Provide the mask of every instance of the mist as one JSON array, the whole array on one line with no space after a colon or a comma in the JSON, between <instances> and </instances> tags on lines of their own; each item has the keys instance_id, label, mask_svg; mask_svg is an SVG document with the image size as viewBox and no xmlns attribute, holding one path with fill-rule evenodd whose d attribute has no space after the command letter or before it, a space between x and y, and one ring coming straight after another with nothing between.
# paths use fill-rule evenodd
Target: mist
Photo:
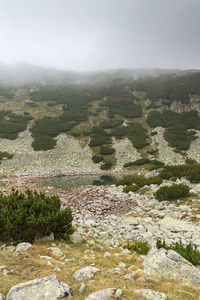
<instances>
[{"instance_id":1,"label":"mist","mask_svg":"<svg viewBox=\"0 0 200 300\"><path fill-rule=\"evenodd\" d=\"M106 69L129 68L200 69L200 21L199 17L200 5L199 0L90 0L7 0L0 0L0 64L13 64L19 62L26 62L33 65L38 65L66 70L81 71L90 71Z\"/></svg>"}]
</instances>

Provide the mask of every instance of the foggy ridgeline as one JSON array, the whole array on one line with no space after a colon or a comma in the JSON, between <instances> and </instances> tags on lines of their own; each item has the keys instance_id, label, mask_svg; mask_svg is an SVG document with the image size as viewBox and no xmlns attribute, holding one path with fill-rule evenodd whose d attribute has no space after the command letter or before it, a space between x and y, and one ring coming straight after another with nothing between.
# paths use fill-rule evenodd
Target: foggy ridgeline
<instances>
[{"instance_id":1,"label":"foggy ridgeline","mask_svg":"<svg viewBox=\"0 0 200 300\"><path fill-rule=\"evenodd\" d=\"M198 132L200 128L199 114L200 110L200 70L166 70L156 69L142 70L122 69L80 73L30 65L23 63L7 66L0 65L0 138L14 140L18 138L19 134L28 128L33 139L32 146L35 151L46 151L57 147L57 138L61 133L79 141L82 147L90 146L91 158L94 163L99 165L102 170L114 169L116 162L116 150L113 144L113 140L122 141L127 138L138 152L144 163L137 164L150 164L152 168L157 168L168 161L163 161L159 141L155 139L158 133L156 128L163 128L163 137L171 149L184 160L197 158L188 153L192 143L198 139ZM12 159L15 154L9 151L1 151L1 160ZM124 168L134 168L134 162L130 161L125 164Z\"/></svg>"}]
</instances>

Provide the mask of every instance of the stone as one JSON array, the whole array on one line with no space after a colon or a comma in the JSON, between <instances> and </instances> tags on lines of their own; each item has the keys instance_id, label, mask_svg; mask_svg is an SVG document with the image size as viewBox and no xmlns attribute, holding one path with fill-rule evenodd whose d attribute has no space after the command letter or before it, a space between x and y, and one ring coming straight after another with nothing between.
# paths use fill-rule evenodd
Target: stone
<instances>
[{"instance_id":1,"label":"stone","mask_svg":"<svg viewBox=\"0 0 200 300\"><path fill-rule=\"evenodd\" d=\"M116 239L109 239L107 240L102 244L106 247L116 247L120 244L119 243Z\"/></svg>"},{"instance_id":2,"label":"stone","mask_svg":"<svg viewBox=\"0 0 200 300\"><path fill-rule=\"evenodd\" d=\"M107 273L118 274L120 274L122 272L120 268L118 267L111 269L107 271Z\"/></svg>"},{"instance_id":3,"label":"stone","mask_svg":"<svg viewBox=\"0 0 200 300\"><path fill-rule=\"evenodd\" d=\"M103 300L107 300L109 296L114 295L116 291L116 289L114 288L109 288L107 289L95 292L91 294L87 297L86 296L85 300L99 300L99 299Z\"/></svg>"},{"instance_id":4,"label":"stone","mask_svg":"<svg viewBox=\"0 0 200 300\"><path fill-rule=\"evenodd\" d=\"M116 297L121 297L123 293L124 292L120 289L117 289L116 293L115 294Z\"/></svg>"},{"instance_id":5,"label":"stone","mask_svg":"<svg viewBox=\"0 0 200 300\"><path fill-rule=\"evenodd\" d=\"M102 252L104 250L103 246L99 245L94 245L92 248L92 250L99 252Z\"/></svg>"},{"instance_id":6,"label":"stone","mask_svg":"<svg viewBox=\"0 0 200 300\"><path fill-rule=\"evenodd\" d=\"M169 280L173 280L182 282L183 284L196 285L200 283L200 271L189 262L176 252L172 250L166 250L162 248L160 249L152 248L148 253L143 263L144 271L155 277L164 278Z\"/></svg>"},{"instance_id":7,"label":"stone","mask_svg":"<svg viewBox=\"0 0 200 300\"><path fill-rule=\"evenodd\" d=\"M51 247L47 249L49 250L53 253L51 254L59 257L62 257L63 256L63 252L59 249L61 248L55 247Z\"/></svg>"},{"instance_id":8,"label":"stone","mask_svg":"<svg viewBox=\"0 0 200 300\"><path fill-rule=\"evenodd\" d=\"M70 287L66 284L62 282L54 275L50 276L44 278L36 279L23 283L21 283L16 285L11 288L7 295L6 300L19 300L23 299L36 300L44 299L53 300L58 300L58 299L66 297L67 298L71 296L70 293Z\"/></svg>"},{"instance_id":9,"label":"stone","mask_svg":"<svg viewBox=\"0 0 200 300\"><path fill-rule=\"evenodd\" d=\"M135 277L134 273L129 273L123 276L120 277L126 279L128 280L132 280L136 278Z\"/></svg>"},{"instance_id":10,"label":"stone","mask_svg":"<svg viewBox=\"0 0 200 300\"><path fill-rule=\"evenodd\" d=\"M79 292L82 293L85 291L85 287L86 288L84 283L82 283L80 289L79 287Z\"/></svg>"},{"instance_id":11,"label":"stone","mask_svg":"<svg viewBox=\"0 0 200 300\"><path fill-rule=\"evenodd\" d=\"M135 293L140 294L141 294L147 298L147 299L152 300L167 300L168 298L168 296L166 294L154 291L150 289L141 289L137 290L134 290Z\"/></svg>"},{"instance_id":12,"label":"stone","mask_svg":"<svg viewBox=\"0 0 200 300\"><path fill-rule=\"evenodd\" d=\"M78 232L74 232L70 237L71 241L76 244L77 243L81 243L86 241L86 239L83 235Z\"/></svg>"},{"instance_id":13,"label":"stone","mask_svg":"<svg viewBox=\"0 0 200 300\"><path fill-rule=\"evenodd\" d=\"M110 258L111 257L111 253L107 251L106 251L104 255L104 258Z\"/></svg>"},{"instance_id":14,"label":"stone","mask_svg":"<svg viewBox=\"0 0 200 300\"><path fill-rule=\"evenodd\" d=\"M5 296L4 298L3 294L0 294L0 300L5 300Z\"/></svg>"},{"instance_id":15,"label":"stone","mask_svg":"<svg viewBox=\"0 0 200 300\"><path fill-rule=\"evenodd\" d=\"M16 251L15 249L16 252L26 251L32 248L32 244L24 242L23 243L19 243L16 247Z\"/></svg>"},{"instance_id":16,"label":"stone","mask_svg":"<svg viewBox=\"0 0 200 300\"><path fill-rule=\"evenodd\" d=\"M74 274L74 278L79 281L87 280L88 279L92 278L95 274L99 274L101 272L100 269L99 269L95 267L88 266L86 267L85 267L76 271Z\"/></svg>"},{"instance_id":17,"label":"stone","mask_svg":"<svg viewBox=\"0 0 200 300\"><path fill-rule=\"evenodd\" d=\"M160 222L160 228L161 230L165 230L177 233L178 232L187 232L189 231L194 232L195 230L194 226L192 224L188 224L187 222L179 220L174 219L169 217L164 217Z\"/></svg>"},{"instance_id":18,"label":"stone","mask_svg":"<svg viewBox=\"0 0 200 300\"><path fill-rule=\"evenodd\" d=\"M131 254L131 251L126 248L127 249L124 249L121 253L121 255Z\"/></svg>"},{"instance_id":19,"label":"stone","mask_svg":"<svg viewBox=\"0 0 200 300\"><path fill-rule=\"evenodd\" d=\"M57 265L53 270L53 271L57 272L61 272L61 270Z\"/></svg>"}]
</instances>

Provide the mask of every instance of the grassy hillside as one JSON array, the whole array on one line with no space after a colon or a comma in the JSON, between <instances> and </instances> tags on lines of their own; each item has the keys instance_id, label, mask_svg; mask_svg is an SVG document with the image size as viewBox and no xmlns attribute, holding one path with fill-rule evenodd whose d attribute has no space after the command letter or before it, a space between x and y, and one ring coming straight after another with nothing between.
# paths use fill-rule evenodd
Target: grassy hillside
<instances>
[{"instance_id":1,"label":"grassy hillside","mask_svg":"<svg viewBox=\"0 0 200 300\"><path fill-rule=\"evenodd\" d=\"M200 130L200 123L198 113L200 106L200 71L189 71L185 72L174 70L169 71L153 70L146 71L132 70L117 70L84 74L54 70L25 65L15 65L13 68L9 67L5 76L5 66L0 68L0 138L16 139L19 133L29 127L31 134L34 139L32 146L35 151L53 149L57 144L56 138L60 133L64 133L78 140L83 147L89 142L95 163L100 163L102 169L110 169L115 163L115 150L112 146L114 136L118 141L127 137L144 158L151 154L154 158L158 158L156 145L151 146L152 137L155 132L154 128L158 126L165 128L164 137L170 147L184 155L189 148L192 141L196 139L196 130Z\"/></svg>"}]
</instances>

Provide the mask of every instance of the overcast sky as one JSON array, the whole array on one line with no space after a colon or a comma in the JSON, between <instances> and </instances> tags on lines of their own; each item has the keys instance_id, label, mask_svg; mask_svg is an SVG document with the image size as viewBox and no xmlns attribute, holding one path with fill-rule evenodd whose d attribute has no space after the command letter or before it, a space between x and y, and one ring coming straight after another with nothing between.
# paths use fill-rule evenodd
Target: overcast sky
<instances>
[{"instance_id":1,"label":"overcast sky","mask_svg":"<svg viewBox=\"0 0 200 300\"><path fill-rule=\"evenodd\" d=\"M81 71L120 68L168 68L191 69L200 69L200 0L0 0L0 63L9 64L23 61L32 64L69 70Z\"/></svg>"}]
</instances>

